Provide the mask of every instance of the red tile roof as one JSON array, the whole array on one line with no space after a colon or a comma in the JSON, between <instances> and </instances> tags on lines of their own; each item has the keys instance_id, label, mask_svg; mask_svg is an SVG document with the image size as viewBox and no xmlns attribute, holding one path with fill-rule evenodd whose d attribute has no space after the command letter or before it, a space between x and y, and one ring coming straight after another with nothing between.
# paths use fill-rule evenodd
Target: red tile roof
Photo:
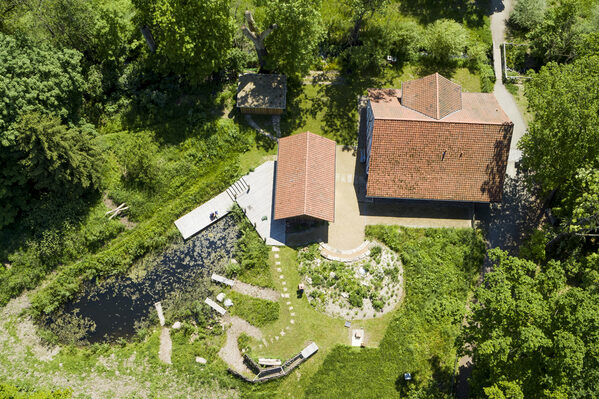
<instances>
[{"instance_id":1,"label":"red tile roof","mask_svg":"<svg viewBox=\"0 0 599 399\"><path fill-rule=\"evenodd\" d=\"M367 186L367 197L378 197L487 202L501 201L505 171L508 157L513 125L492 94L484 93L463 93L447 83L440 75L431 75L418 81L403 85L404 96L412 96L407 102L402 97L402 91L394 89L369 89L370 104L374 117ZM461 99L458 103L453 96L459 92ZM461 109L455 110L459 102Z\"/></svg>"},{"instance_id":2,"label":"red tile roof","mask_svg":"<svg viewBox=\"0 0 599 399\"><path fill-rule=\"evenodd\" d=\"M403 82L402 87L403 95L401 101L403 106L421 113L435 119L440 119L454 112L458 111L462 108L461 87L442 76L437 73L419 79Z\"/></svg>"},{"instance_id":3,"label":"red tile roof","mask_svg":"<svg viewBox=\"0 0 599 399\"><path fill-rule=\"evenodd\" d=\"M335 212L335 160L336 144L333 140L308 132L279 139L279 143L276 176L274 220L300 216L308 216L328 221L333 223Z\"/></svg>"}]
</instances>

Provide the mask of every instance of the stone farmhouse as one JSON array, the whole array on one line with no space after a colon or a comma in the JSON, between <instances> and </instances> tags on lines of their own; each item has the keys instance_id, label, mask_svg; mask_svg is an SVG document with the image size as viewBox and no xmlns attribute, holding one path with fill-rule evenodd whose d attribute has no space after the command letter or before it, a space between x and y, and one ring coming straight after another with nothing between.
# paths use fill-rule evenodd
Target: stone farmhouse
<instances>
[{"instance_id":1,"label":"stone farmhouse","mask_svg":"<svg viewBox=\"0 0 599 399\"><path fill-rule=\"evenodd\" d=\"M513 124L500 106L492 93L472 93L462 92L461 86L436 73L416 80L403 82L401 89L369 89L368 94L366 130L361 160L366 163L366 198L386 198L469 202L478 203L501 202L503 186L513 128Z\"/></svg>"}]
</instances>

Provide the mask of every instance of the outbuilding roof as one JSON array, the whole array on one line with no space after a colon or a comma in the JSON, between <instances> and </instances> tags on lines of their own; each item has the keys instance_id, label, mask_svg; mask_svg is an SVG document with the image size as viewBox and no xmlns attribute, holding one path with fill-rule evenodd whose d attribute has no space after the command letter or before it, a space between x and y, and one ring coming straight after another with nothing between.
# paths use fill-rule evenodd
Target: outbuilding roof
<instances>
[{"instance_id":1,"label":"outbuilding roof","mask_svg":"<svg viewBox=\"0 0 599 399\"><path fill-rule=\"evenodd\" d=\"M275 185L275 203L274 216L275 220L301 216L308 216L328 221L333 223L335 214L335 162L336 144L333 140L308 132L279 139L279 143Z\"/></svg>"},{"instance_id":2,"label":"outbuilding roof","mask_svg":"<svg viewBox=\"0 0 599 399\"><path fill-rule=\"evenodd\" d=\"M237 97L237 107L242 108L255 108L278 109L286 109L286 76L281 74L249 74L239 75Z\"/></svg>"}]
</instances>

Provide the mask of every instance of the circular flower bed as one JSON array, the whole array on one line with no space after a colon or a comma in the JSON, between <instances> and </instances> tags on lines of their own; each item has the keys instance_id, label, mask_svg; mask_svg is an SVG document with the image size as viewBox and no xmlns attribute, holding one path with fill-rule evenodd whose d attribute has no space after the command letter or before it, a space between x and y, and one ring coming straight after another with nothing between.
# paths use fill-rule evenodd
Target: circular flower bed
<instances>
[{"instance_id":1,"label":"circular flower bed","mask_svg":"<svg viewBox=\"0 0 599 399\"><path fill-rule=\"evenodd\" d=\"M298 252L299 269L308 299L312 306L332 316L356 319L372 318L392 310L401 299L403 291L403 273L399 256L386 247L379 244L371 248L369 256L361 260L349 263L328 260L320 256L318 244L304 248Z\"/></svg>"}]
</instances>

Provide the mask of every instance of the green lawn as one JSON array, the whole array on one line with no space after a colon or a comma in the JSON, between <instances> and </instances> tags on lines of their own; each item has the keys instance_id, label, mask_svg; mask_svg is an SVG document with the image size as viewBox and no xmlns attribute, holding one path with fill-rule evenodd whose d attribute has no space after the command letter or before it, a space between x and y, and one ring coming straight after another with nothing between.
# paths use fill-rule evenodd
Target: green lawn
<instances>
[{"instance_id":1,"label":"green lawn","mask_svg":"<svg viewBox=\"0 0 599 399\"><path fill-rule=\"evenodd\" d=\"M280 318L275 322L261 329L269 345L265 347L259 348L260 342L253 342L252 349L253 355L259 357L272 357L286 359L296 354L312 341L316 343L320 348L318 352L289 376L281 381L258 388L253 389L269 392L277 397L301 398L311 378L322 364L327 354L336 345L350 345L350 330L344 327L345 320L332 318L313 309L309 304L305 296L301 299L297 298L295 291L300 279L297 269L296 250L286 247L279 251L282 273L278 272L274 256L275 252L271 253L271 269L275 282L275 286L278 291L284 292L283 288L287 286L290 298L280 298ZM381 317L369 320L353 322L352 327L360 326L365 328L365 337L367 346L377 347L382 338L386 327L391 319L391 313ZM278 335L279 339L270 344L270 339ZM285 330L285 336L280 335L281 330ZM286 285L282 285L282 281L286 281ZM293 310L289 310L289 306L293 306ZM281 273L285 279L280 279ZM293 319L295 324L289 323ZM286 302L292 303L287 306ZM290 315L295 312L295 316Z\"/></svg>"},{"instance_id":2,"label":"green lawn","mask_svg":"<svg viewBox=\"0 0 599 399\"><path fill-rule=\"evenodd\" d=\"M411 389L420 390L427 397L450 392L456 354L455 340L459 332L469 293L473 287L483 260L485 248L481 233L466 229L409 229L396 226L368 226L369 237L379 239L400 254L404 265L406 295L403 303L394 315L378 349L362 350L340 346L335 347L327 356L319 370L307 384L306 397L311 398L390 398L405 397ZM411 372L415 379L407 385L402 378L404 372Z\"/></svg>"},{"instance_id":3,"label":"green lawn","mask_svg":"<svg viewBox=\"0 0 599 399\"><path fill-rule=\"evenodd\" d=\"M357 144L358 115L357 111L358 97L366 94L368 88L400 88L403 81L419 78L431 72L415 65L408 65L398 68L386 68L380 76L372 78L365 77L351 81L341 80L335 84L303 85L299 88L290 88L288 95L287 109L281 120L281 128L283 136L309 131L331 138L341 144ZM467 92L480 92L480 76L471 72L466 68L459 68L452 71L448 77L462 86L463 90ZM259 118L255 120L263 126L268 129L270 125L269 118Z\"/></svg>"}]
</instances>

